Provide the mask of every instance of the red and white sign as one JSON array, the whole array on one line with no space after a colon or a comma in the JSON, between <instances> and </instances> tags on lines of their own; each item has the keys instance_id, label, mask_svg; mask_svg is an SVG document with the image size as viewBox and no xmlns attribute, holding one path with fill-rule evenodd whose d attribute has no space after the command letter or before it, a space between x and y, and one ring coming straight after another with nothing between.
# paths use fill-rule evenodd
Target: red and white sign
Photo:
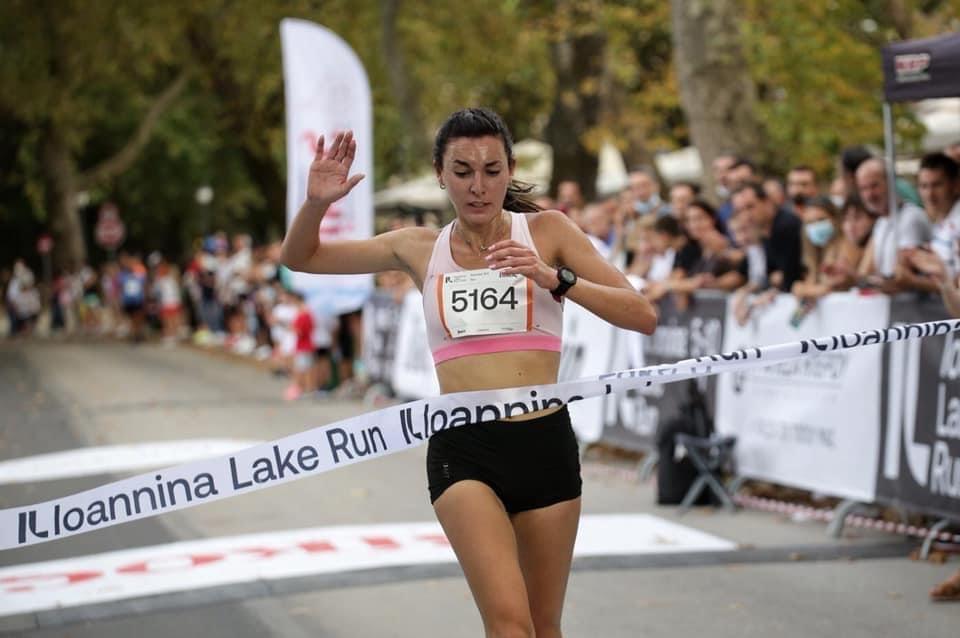
<instances>
[{"instance_id":1,"label":"red and white sign","mask_svg":"<svg viewBox=\"0 0 960 638\"><path fill-rule=\"evenodd\" d=\"M52 249L53 245L53 240L51 236L44 234L39 237L37 241L37 252L42 255L49 254Z\"/></svg>"},{"instance_id":2,"label":"red and white sign","mask_svg":"<svg viewBox=\"0 0 960 638\"><path fill-rule=\"evenodd\" d=\"M101 247L112 250L118 247L122 243L125 238L125 226L119 216L119 211L116 205L110 202L106 202L100 207L98 215L98 220L95 227L95 240Z\"/></svg>"},{"instance_id":3,"label":"red and white sign","mask_svg":"<svg viewBox=\"0 0 960 638\"><path fill-rule=\"evenodd\" d=\"M438 523L432 522L324 527L175 543L68 559L0 568L0 617L49 609L78 606L232 584L392 566L455 563L455 556ZM734 543L651 515L638 514L583 515L574 552L574 556L604 556L713 551L735 550Z\"/></svg>"}]
</instances>

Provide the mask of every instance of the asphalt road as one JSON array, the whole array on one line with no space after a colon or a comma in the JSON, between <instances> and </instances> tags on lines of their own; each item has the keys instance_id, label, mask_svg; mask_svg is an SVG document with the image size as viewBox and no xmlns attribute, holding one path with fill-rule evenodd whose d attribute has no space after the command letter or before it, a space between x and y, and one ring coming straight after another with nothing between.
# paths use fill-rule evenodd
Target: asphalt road
<instances>
[{"instance_id":1,"label":"asphalt road","mask_svg":"<svg viewBox=\"0 0 960 638\"><path fill-rule=\"evenodd\" d=\"M710 552L684 550L578 558L568 592L564 626L566 636L630 636L801 637L960 636L960 604L930 604L927 588L958 567L909 561L910 544L894 536L852 529L839 541L828 537L822 524L748 510L731 515L702 508L679 519L673 509L654 505L654 485L634 482L596 460L585 465L584 514L647 514L733 542L732 551ZM360 402L310 399L289 403L280 399L285 382L249 365L185 348L166 349L152 344L33 342L0 343L0 462L38 454L98 446L205 438L269 440L364 412ZM393 565L195 588L186 575L173 591L0 616L0 633L28 636L205 636L350 636L479 636L483 630L457 566L446 563ZM423 447L254 493L22 549L0 551L0 569L180 542L326 526L367 525L433 521L423 477ZM130 474L104 474L0 485L0 508L35 503L87 489ZM4 589L0 577L0 598L21 595Z\"/></svg>"}]
</instances>

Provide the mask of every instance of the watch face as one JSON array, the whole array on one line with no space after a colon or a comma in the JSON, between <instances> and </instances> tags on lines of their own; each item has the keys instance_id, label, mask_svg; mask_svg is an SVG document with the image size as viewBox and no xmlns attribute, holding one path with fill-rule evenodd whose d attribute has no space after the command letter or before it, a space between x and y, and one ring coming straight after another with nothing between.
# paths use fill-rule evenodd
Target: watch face
<instances>
[{"instance_id":1,"label":"watch face","mask_svg":"<svg viewBox=\"0 0 960 638\"><path fill-rule=\"evenodd\" d=\"M559 271L559 277L563 282L571 285L576 282L576 275L570 270L566 268L561 268Z\"/></svg>"}]
</instances>

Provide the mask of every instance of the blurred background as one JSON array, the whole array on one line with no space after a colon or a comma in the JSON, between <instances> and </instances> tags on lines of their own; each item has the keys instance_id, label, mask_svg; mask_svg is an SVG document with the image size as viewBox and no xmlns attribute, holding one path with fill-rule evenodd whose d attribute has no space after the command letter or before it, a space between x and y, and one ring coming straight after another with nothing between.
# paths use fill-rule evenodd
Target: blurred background
<instances>
[{"instance_id":1,"label":"blurred background","mask_svg":"<svg viewBox=\"0 0 960 638\"><path fill-rule=\"evenodd\" d=\"M751 158L765 173L781 175L792 165L810 165L827 182L843 146L882 143L880 46L890 41L934 35L958 29L959 4L943 0L716 1L708 4L646 0L610 2L565 0L468 3L390 0L201 0L146 3L123 1L7 0L0 7L0 224L0 265L22 256L35 271L41 268L37 236L51 235L53 269L103 263L109 251L94 242L94 228L103 202L115 203L125 226L124 249L145 254L155 250L179 262L191 256L197 237L218 230L247 233L257 245L282 238L285 200L284 101L278 21L287 16L319 22L344 38L363 60L373 89L376 200L383 219L404 206L446 209L431 189L417 188L416 179L429 172L432 135L446 114L465 105L489 105L503 114L517 141L530 140L519 168L555 196L558 182L575 180L586 199L624 187L626 171L638 166L653 166L665 187L675 180L701 181L705 193L713 193L712 174L701 169L723 152ZM898 152L910 158L960 137L960 106L897 106Z\"/></svg>"}]
</instances>

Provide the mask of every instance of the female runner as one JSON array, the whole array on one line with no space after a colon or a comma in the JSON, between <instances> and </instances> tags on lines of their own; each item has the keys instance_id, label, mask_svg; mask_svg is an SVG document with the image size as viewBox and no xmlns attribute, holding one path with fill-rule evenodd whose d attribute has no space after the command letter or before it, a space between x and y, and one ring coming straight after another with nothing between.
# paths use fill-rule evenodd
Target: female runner
<instances>
[{"instance_id":1,"label":"female runner","mask_svg":"<svg viewBox=\"0 0 960 638\"><path fill-rule=\"evenodd\" d=\"M423 294L428 336L442 393L556 383L559 366L563 300L564 296L618 327L652 334L658 320L654 308L619 272L600 257L587 238L561 211L538 211L511 182L515 164L511 136L501 118L491 110L475 108L456 112L439 128L432 159L440 186L447 190L457 217L443 229L403 228L363 240L319 242L319 225L328 207L351 190L364 176L349 174L357 146L351 132L338 133L328 148L321 137L308 179L307 196L283 243L282 260L289 268L310 273L367 273L401 269L412 277ZM430 496L437 516L457 556L477 604L487 636L561 637L561 615L580 512L581 481L577 446L566 406L439 432L429 439L427 470Z\"/></svg>"}]
</instances>

